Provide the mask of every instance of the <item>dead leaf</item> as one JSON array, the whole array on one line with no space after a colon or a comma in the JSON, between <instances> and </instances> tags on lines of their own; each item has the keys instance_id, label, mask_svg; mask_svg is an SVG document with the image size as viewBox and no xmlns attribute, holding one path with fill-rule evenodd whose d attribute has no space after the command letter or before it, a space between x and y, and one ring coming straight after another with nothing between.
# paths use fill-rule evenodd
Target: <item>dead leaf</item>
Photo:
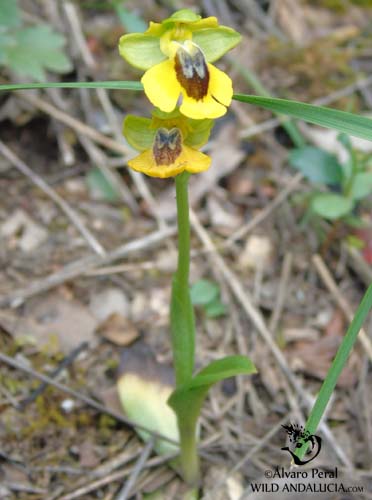
<instances>
[{"instance_id":1,"label":"dead leaf","mask_svg":"<svg viewBox=\"0 0 372 500\"><path fill-rule=\"evenodd\" d=\"M174 388L173 379L173 372L169 366L159 364L148 347L142 343L138 343L129 348L124 350L121 361L117 386L119 397L126 414L131 420L152 430L165 435L178 442L179 438L176 415L167 403L168 399ZM168 453L176 450L177 446L165 441L160 441L155 444L156 451L160 454ZM136 429L138 433L145 442L149 439L149 433Z\"/></svg>"},{"instance_id":2,"label":"dead leaf","mask_svg":"<svg viewBox=\"0 0 372 500\"><path fill-rule=\"evenodd\" d=\"M100 460L96 452L93 442L89 440L86 440L78 446L79 462L82 467L93 468L97 467L100 462Z\"/></svg>"},{"instance_id":3,"label":"dead leaf","mask_svg":"<svg viewBox=\"0 0 372 500\"><path fill-rule=\"evenodd\" d=\"M117 313L113 313L108 317L104 323L100 325L98 332L100 334L106 339L119 346L126 346L130 344L139 337L139 331L135 326L129 319L122 315Z\"/></svg>"},{"instance_id":4,"label":"dead leaf","mask_svg":"<svg viewBox=\"0 0 372 500\"><path fill-rule=\"evenodd\" d=\"M97 321L85 306L76 301L67 301L56 293L45 297L39 297L28 302L25 313L21 316L12 310L2 311L1 318L1 322L5 324L7 329L19 343L32 343L40 350L46 350L50 353L55 353L61 351L67 354L83 342L92 342L94 338L94 332L97 326Z\"/></svg>"},{"instance_id":5,"label":"dead leaf","mask_svg":"<svg viewBox=\"0 0 372 500\"><path fill-rule=\"evenodd\" d=\"M298 342L290 349L286 349L286 353L290 361L291 368L300 371L304 372L323 381L326 376L332 361L336 353L341 342L340 336L328 335L313 343L307 342ZM340 376L337 385L338 387L349 388L354 386L358 379L358 366L360 366L360 361L357 353L353 351Z\"/></svg>"}]
</instances>

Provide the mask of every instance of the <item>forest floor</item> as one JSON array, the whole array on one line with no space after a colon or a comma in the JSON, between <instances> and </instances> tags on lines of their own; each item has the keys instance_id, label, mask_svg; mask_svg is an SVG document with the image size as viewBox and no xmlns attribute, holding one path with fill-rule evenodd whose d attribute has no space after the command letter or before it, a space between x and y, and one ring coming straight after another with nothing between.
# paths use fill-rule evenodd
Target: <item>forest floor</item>
<instances>
[{"instance_id":1,"label":"forest floor","mask_svg":"<svg viewBox=\"0 0 372 500\"><path fill-rule=\"evenodd\" d=\"M171 367L168 309L171 277L176 265L175 195L173 179L162 180L132 175L125 162L135 154L122 137L120 124L127 114L149 115L150 107L143 94L123 91L51 89L0 93L0 499L114 499L130 480L131 490L121 498L182 499L184 484L165 459L147 449L122 411L117 394L117 381L130 370L164 384L164 369ZM208 317L205 308L197 307L197 367L228 354L249 355L259 373L226 381L213 387L201 414L202 495L207 499L267 498L253 495L250 484L261 481L279 466L289 470L290 455L280 449L287 445L284 424L303 424L350 321L372 277L372 197L365 198L354 210L367 227L357 231L343 221L333 222L308 213L309 199L316 188L288 163L288 154L296 147L280 121L269 112L234 100L227 114L217 122L204 152L212 156L212 168L191 178L190 197L193 210L191 284L206 279L218 286L224 309L218 317ZM259 93L254 77L274 96L327 105L352 112L372 113L372 9L351 1L180 1L128 0L124 7L138 16L135 20L160 21L177 8L200 6L202 16L216 15L221 24L233 27L243 35L242 43L218 64L234 80L234 92ZM338 470L338 480L347 486L363 485L364 493L319 494L319 498L372 498L372 419L371 322L365 325L365 342L358 342L342 374L319 432L323 445L318 458L303 469ZM20 0L25 18L34 23L47 22L67 37L66 50L75 70L66 75L49 74L49 80L139 80L141 73L129 67L116 51L119 37L129 29L107 2L64 2ZM296 123L304 142L338 155L341 148L334 131ZM24 81L20 76L3 68L0 83ZM354 140L355 150L372 151L366 141Z\"/></svg>"}]
</instances>

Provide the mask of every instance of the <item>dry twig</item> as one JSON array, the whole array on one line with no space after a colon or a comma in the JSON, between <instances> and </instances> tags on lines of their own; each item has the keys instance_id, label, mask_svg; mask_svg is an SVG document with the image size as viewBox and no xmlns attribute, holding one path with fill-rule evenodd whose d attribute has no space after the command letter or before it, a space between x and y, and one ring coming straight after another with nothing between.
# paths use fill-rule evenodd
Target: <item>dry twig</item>
<instances>
[{"instance_id":1,"label":"dry twig","mask_svg":"<svg viewBox=\"0 0 372 500\"><path fill-rule=\"evenodd\" d=\"M46 194L57 204L76 227L96 254L102 256L106 254L105 250L83 223L79 216L57 193L37 174L33 171L19 158L0 140L0 153L18 170L27 177Z\"/></svg>"}]
</instances>

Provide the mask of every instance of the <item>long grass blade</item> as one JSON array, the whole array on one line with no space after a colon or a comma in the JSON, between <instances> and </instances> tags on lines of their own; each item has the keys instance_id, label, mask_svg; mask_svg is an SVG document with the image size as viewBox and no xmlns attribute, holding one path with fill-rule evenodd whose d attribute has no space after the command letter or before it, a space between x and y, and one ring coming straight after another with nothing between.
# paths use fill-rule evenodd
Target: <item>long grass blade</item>
<instances>
[{"instance_id":1,"label":"long grass blade","mask_svg":"<svg viewBox=\"0 0 372 500\"><path fill-rule=\"evenodd\" d=\"M35 83L13 84L0 85L0 91L5 91L24 90L42 88L83 88L96 89L101 88L119 90L124 90L139 91L143 90L142 84L138 81L101 81L97 82L51 82Z\"/></svg>"},{"instance_id":2,"label":"long grass blade","mask_svg":"<svg viewBox=\"0 0 372 500\"><path fill-rule=\"evenodd\" d=\"M259 106L277 113L288 115L302 120L311 123L325 127L335 129L341 132L368 140L372 140L372 119L347 112L321 106L317 106L296 101L274 98L241 94L237 94L232 97L236 100Z\"/></svg>"}]
</instances>

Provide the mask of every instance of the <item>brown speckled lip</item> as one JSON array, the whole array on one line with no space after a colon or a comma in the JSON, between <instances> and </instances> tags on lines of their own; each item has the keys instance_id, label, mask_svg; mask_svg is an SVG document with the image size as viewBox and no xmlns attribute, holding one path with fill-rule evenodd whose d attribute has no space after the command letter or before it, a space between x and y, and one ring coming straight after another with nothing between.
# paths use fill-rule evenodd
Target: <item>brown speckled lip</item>
<instances>
[{"instance_id":1,"label":"brown speckled lip","mask_svg":"<svg viewBox=\"0 0 372 500\"><path fill-rule=\"evenodd\" d=\"M177 128L173 128L169 130L165 128L159 128L156 134L153 147L153 154L155 161L157 165L164 165L168 166L174 163L181 153L182 147L182 136L180 130Z\"/></svg>"},{"instance_id":2,"label":"brown speckled lip","mask_svg":"<svg viewBox=\"0 0 372 500\"><path fill-rule=\"evenodd\" d=\"M207 95L210 76L203 54L198 48L195 53L196 54L190 55L186 50L181 47L177 52L175 58L175 70L177 79L185 91L188 96L196 100L200 100Z\"/></svg>"}]
</instances>

